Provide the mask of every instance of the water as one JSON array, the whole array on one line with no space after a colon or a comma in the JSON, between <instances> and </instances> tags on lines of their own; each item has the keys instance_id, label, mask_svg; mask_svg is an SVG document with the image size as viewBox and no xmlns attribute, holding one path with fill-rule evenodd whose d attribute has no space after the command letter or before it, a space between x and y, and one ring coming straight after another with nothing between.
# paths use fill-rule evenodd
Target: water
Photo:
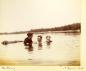
<instances>
[{"instance_id":1,"label":"water","mask_svg":"<svg viewBox=\"0 0 86 71\"><path fill-rule=\"evenodd\" d=\"M34 42L33 46L33 50L32 52L28 52L23 43L23 42L11 44L9 44L5 46L1 44L0 45L0 65L13 65L11 64L20 65L79 65L80 57L80 34L73 34L57 33L49 33L45 34L41 34L43 38L42 45L43 45L41 50L38 49L38 46L36 42L37 42L37 36L40 34L34 34L33 37L33 42ZM16 35L0 35L0 43L4 40L12 41L17 40L24 40L26 38L26 34L18 34ZM52 36L51 37L52 42L49 47L46 43L46 36L48 35Z\"/></svg>"}]
</instances>

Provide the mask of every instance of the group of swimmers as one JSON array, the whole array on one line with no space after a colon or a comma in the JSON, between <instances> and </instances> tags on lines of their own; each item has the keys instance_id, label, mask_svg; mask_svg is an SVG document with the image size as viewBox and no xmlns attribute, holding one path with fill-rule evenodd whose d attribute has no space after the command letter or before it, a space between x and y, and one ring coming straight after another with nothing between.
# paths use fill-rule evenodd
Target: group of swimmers
<instances>
[{"instance_id":1,"label":"group of swimmers","mask_svg":"<svg viewBox=\"0 0 86 71\"><path fill-rule=\"evenodd\" d=\"M32 47L33 41L32 42L33 34L34 33L27 33L27 36L24 41L24 47L25 45L27 50L28 48L28 51L33 51L33 45ZM39 50L42 49L42 36L40 35L37 36L38 48ZM50 36L46 36L46 44L49 45L50 45L52 41L51 42L51 37Z\"/></svg>"}]
</instances>

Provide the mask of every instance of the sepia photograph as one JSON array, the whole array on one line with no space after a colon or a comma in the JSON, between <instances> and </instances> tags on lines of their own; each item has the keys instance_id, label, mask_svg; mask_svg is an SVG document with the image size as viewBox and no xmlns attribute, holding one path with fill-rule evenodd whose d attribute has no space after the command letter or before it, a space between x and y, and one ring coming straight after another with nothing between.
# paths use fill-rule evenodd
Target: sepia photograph
<instances>
[{"instance_id":1,"label":"sepia photograph","mask_svg":"<svg viewBox=\"0 0 86 71\"><path fill-rule=\"evenodd\" d=\"M0 66L4 65L19 66L79 66L81 65L80 52L81 47L80 47L81 29L81 0L0 0Z\"/></svg>"}]
</instances>

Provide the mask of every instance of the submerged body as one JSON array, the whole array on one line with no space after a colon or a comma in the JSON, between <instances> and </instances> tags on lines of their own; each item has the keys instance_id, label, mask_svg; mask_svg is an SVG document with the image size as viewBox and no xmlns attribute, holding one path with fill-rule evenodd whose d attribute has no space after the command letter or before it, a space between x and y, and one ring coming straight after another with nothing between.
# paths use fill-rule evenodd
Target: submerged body
<instances>
[{"instance_id":1,"label":"submerged body","mask_svg":"<svg viewBox=\"0 0 86 71\"><path fill-rule=\"evenodd\" d=\"M50 48L51 43L52 41L50 36L46 36L46 43L49 48Z\"/></svg>"},{"instance_id":2,"label":"submerged body","mask_svg":"<svg viewBox=\"0 0 86 71\"><path fill-rule=\"evenodd\" d=\"M28 51L33 51L33 49L32 42L33 44L32 38L33 34L32 33L28 33L27 36L29 37L25 38L24 43L24 47L25 45L27 50L28 48Z\"/></svg>"},{"instance_id":3,"label":"submerged body","mask_svg":"<svg viewBox=\"0 0 86 71\"><path fill-rule=\"evenodd\" d=\"M38 48L39 50L42 49L42 36L40 34L37 39L38 43Z\"/></svg>"}]
</instances>

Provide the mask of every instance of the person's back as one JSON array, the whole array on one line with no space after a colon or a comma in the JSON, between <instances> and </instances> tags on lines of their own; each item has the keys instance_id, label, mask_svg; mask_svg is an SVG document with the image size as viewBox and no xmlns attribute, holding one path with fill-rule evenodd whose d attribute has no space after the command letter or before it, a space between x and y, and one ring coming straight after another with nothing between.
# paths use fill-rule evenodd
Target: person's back
<instances>
[{"instance_id":1,"label":"person's back","mask_svg":"<svg viewBox=\"0 0 86 71\"><path fill-rule=\"evenodd\" d=\"M27 36L27 38L25 38L24 43L24 44L29 51L33 51L33 46L32 45L33 41L32 40L33 34L32 33L28 33Z\"/></svg>"},{"instance_id":2,"label":"person's back","mask_svg":"<svg viewBox=\"0 0 86 71\"><path fill-rule=\"evenodd\" d=\"M32 39L31 39L27 37L26 39L25 37L24 44L26 46L28 46L32 44Z\"/></svg>"}]
</instances>

